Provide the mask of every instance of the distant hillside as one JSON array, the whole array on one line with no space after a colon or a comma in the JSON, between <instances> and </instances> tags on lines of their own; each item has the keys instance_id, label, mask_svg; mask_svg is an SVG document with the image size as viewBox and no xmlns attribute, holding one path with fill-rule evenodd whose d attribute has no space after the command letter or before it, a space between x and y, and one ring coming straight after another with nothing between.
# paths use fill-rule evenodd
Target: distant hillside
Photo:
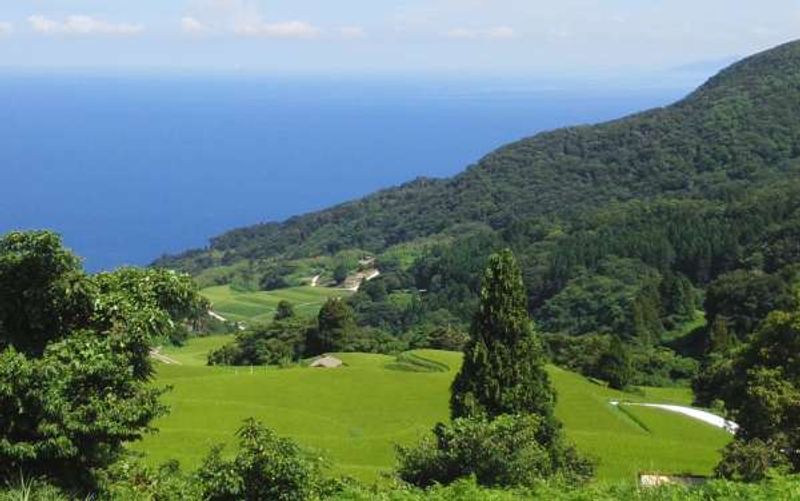
<instances>
[{"instance_id":1,"label":"distant hillside","mask_svg":"<svg viewBox=\"0 0 800 501\"><path fill-rule=\"evenodd\" d=\"M376 254L394 245L436 235L463 223L482 223L497 231L539 216L569 219L613 203L669 198L726 201L772 181L796 176L800 144L800 43L793 42L751 57L728 67L679 103L599 125L567 128L541 134L500 148L452 179L420 179L329 209L291 218L281 223L267 223L234 230L212 239L209 247L159 259L155 264L196 273L218 266L269 258L295 258L331 254L352 247Z\"/></svg>"}]
</instances>

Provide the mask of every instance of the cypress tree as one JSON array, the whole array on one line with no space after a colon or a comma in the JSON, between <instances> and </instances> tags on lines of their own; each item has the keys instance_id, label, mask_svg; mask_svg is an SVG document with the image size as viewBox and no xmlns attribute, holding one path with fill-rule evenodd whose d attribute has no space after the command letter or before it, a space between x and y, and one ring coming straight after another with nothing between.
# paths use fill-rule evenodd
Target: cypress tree
<instances>
[{"instance_id":1,"label":"cypress tree","mask_svg":"<svg viewBox=\"0 0 800 501\"><path fill-rule=\"evenodd\" d=\"M555 394L544 368L545 355L541 339L535 334L527 310L527 298L520 270L511 251L507 249L491 256L484 274L480 296L480 305L471 325L470 340L465 348L464 363L453 384L450 404L452 417L482 417L493 418L502 414L538 414L547 423L555 424L553 416Z\"/></svg>"}]
</instances>

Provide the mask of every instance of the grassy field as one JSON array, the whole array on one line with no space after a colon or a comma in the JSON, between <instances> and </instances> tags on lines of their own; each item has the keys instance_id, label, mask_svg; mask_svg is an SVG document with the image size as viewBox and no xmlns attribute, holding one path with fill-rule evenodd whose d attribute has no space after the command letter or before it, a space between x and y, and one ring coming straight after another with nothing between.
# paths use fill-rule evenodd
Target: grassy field
<instances>
[{"instance_id":1,"label":"grassy field","mask_svg":"<svg viewBox=\"0 0 800 501\"><path fill-rule=\"evenodd\" d=\"M283 435L288 435L332 458L337 472L370 481L391 468L394 460L393 443L412 443L436 422L448 418L449 385L460 362L460 354L427 350L414 351L414 355L449 366L449 370L438 372L418 372L392 369L397 366L395 357L367 354L340 354L347 367L333 370L302 368L237 368L204 366L206 352L231 338L220 336L196 339L183 348L164 351L184 365L159 366L157 383L174 387L165 399L173 411L156 423L160 431L134 446L156 463L175 457L186 467L195 467L213 443L229 442L243 418L254 416ZM708 474L718 459L718 451L730 438L725 432L688 418L657 409L623 406L623 411L609 404L610 400L686 403L690 400L687 389L647 389L642 393L625 394L605 388L571 372L553 368L549 370L559 395L557 413L570 437L581 450L600 459L598 477L606 480L633 479L639 470Z\"/></svg>"},{"instance_id":2,"label":"grassy field","mask_svg":"<svg viewBox=\"0 0 800 501\"><path fill-rule=\"evenodd\" d=\"M200 293L210 300L214 311L230 320L237 321L269 321L272 317L280 300L287 300L293 304L296 312L300 315L313 316L317 314L321 306L328 298L346 295L351 292L345 290L322 287L301 286L271 291L243 292L234 291L228 285L205 288Z\"/></svg>"}]
</instances>

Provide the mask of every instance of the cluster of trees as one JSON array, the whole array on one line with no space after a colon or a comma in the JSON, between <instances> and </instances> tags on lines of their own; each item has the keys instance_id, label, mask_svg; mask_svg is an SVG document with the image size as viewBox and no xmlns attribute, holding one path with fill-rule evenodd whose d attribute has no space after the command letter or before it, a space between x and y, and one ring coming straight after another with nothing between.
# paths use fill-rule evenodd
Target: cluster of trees
<instances>
[{"instance_id":1,"label":"cluster of trees","mask_svg":"<svg viewBox=\"0 0 800 501\"><path fill-rule=\"evenodd\" d=\"M253 325L236 334L233 341L209 354L207 362L211 365L235 365L239 366L260 365L285 365L297 362L302 359L332 352L355 352L394 353L404 350L408 345L402 341L381 331L358 326L351 308L342 298L331 298L324 302L315 320L306 320L296 315L292 305L287 301L281 301L271 323Z\"/></svg>"},{"instance_id":2,"label":"cluster of trees","mask_svg":"<svg viewBox=\"0 0 800 501\"><path fill-rule=\"evenodd\" d=\"M124 269L92 276L83 272L79 259L63 247L59 236L49 232L13 232L0 238L0 482L9 481L21 474L44 477L59 485L76 489L91 489L97 486L98 476L124 454L124 443L136 440L150 430L150 422L167 410L158 400L163 391L150 383L152 369L149 354L154 342L168 338L182 338L187 328L206 314L208 306L189 276L161 270Z\"/></svg>"},{"instance_id":3,"label":"cluster of trees","mask_svg":"<svg viewBox=\"0 0 800 501\"><path fill-rule=\"evenodd\" d=\"M710 405L720 402L727 415L740 426L735 439L725 450L724 458L718 467L718 473L726 477L750 481L763 479L771 469L800 473L800 370L798 357L800 353L800 296L791 309L787 311L776 310L766 316L744 342L715 347L694 383L695 394L699 404ZM800 295L800 288L795 294Z\"/></svg>"}]
</instances>

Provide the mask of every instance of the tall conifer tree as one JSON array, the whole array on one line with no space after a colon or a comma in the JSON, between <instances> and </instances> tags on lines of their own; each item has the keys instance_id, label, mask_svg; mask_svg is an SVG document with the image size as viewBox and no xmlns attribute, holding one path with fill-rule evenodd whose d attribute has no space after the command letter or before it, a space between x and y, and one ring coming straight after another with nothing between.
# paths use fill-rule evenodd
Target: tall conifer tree
<instances>
[{"instance_id":1,"label":"tall conifer tree","mask_svg":"<svg viewBox=\"0 0 800 501\"><path fill-rule=\"evenodd\" d=\"M453 384L450 404L452 417L493 417L503 414L537 414L547 422L553 422L555 395L544 367L545 361L544 349L540 339L535 333L527 311L527 298L519 267L511 251L504 250L491 256L484 274L480 297L480 307L473 320L470 333L471 338L465 349L464 363Z\"/></svg>"}]
</instances>

